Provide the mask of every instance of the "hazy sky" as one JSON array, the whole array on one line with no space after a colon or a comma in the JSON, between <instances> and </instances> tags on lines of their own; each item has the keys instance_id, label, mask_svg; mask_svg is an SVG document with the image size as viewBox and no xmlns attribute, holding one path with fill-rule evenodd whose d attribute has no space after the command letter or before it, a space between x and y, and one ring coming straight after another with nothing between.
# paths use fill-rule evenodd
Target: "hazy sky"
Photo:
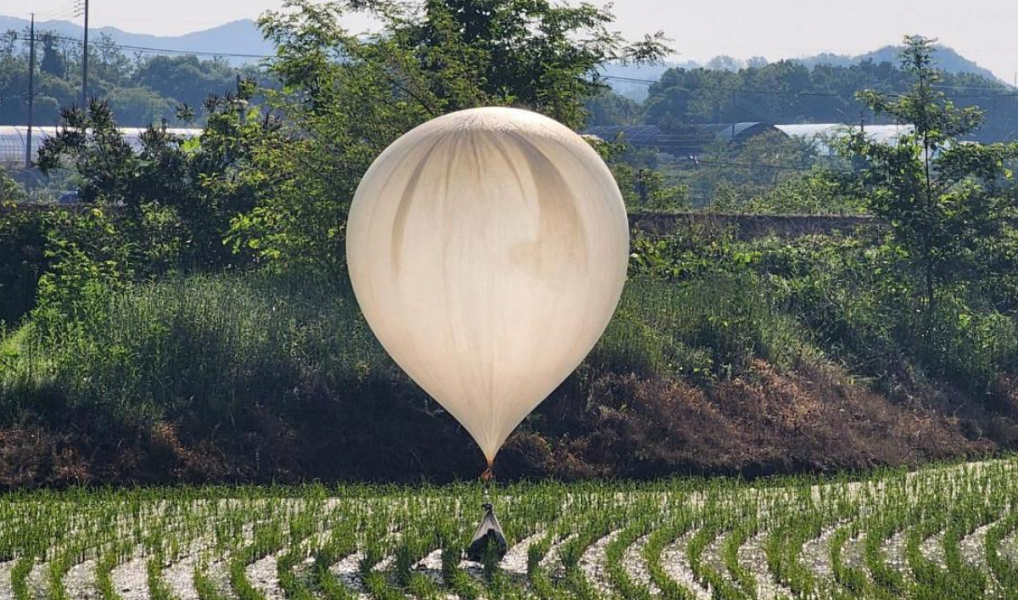
<instances>
[{"instance_id":1,"label":"hazy sky","mask_svg":"<svg viewBox=\"0 0 1018 600\"><path fill-rule=\"evenodd\" d=\"M759 55L772 59L804 56L820 52L859 53L899 41L905 33L918 33L937 38L1011 83L1018 68L1018 0L703 0L615 0L618 29L632 37L663 28L681 58L701 61L722 53L742 58ZM254 18L264 10L280 6L280 0L91 0L92 22L95 26L109 25L133 32L172 35L208 28L235 19ZM42 15L63 16L73 11L73 0L0 0L0 13L24 17L30 9ZM364 29L370 22L358 17L349 25L354 29Z\"/></svg>"}]
</instances>

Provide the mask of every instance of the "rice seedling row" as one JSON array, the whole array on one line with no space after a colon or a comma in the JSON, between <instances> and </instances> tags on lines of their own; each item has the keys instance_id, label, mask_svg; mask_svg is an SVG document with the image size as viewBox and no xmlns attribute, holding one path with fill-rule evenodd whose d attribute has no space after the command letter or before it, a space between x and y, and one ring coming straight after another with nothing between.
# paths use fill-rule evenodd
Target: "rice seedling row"
<instances>
[{"instance_id":1,"label":"rice seedling row","mask_svg":"<svg viewBox=\"0 0 1018 600\"><path fill-rule=\"evenodd\" d=\"M477 563L464 558L485 497L479 485L424 486L189 487L15 492L0 499L0 598L7 600L74 600L85 597L109 600L445 600L449 599L720 600L957 598L1018 598L1018 567L1012 545L1018 532L1018 457L960 465L931 466L915 472L885 471L854 479L787 478L756 481L683 478L657 482L520 483L490 490L511 551L505 558L491 550Z\"/></svg>"}]
</instances>

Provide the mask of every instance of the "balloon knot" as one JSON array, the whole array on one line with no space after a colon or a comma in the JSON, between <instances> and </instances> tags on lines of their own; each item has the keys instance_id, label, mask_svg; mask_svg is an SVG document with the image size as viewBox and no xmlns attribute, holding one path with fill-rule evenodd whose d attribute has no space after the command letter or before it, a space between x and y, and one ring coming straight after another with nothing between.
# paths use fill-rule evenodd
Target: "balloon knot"
<instances>
[{"instance_id":1,"label":"balloon knot","mask_svg":"<svg viewBox=\"0 0 1018 600\"><path fill-rule=\"evenodd\" d=\"M494 476L493 471L490 465L481 475L481 480L487 484Z\"/></svg>"}]
</instances>

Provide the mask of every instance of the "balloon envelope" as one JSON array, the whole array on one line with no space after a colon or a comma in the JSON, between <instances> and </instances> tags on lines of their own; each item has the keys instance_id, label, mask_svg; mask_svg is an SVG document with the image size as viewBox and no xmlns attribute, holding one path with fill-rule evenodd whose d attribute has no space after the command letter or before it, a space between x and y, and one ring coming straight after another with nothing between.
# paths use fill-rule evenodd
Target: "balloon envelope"
<instances>
[{"instance_id":1,"label":"balloon envelope","mask_svg":"<svg viewBox=\"0 0 1018 600\"><path fill-rule=\"evenodd\" d=\"M452 113L429 121L396 140L373 162L356 191L347 226L347 259L354 292L370 327L393 359L470 432L490 462L513 429L576 368L601 336L617 305L626 275L629 247L628 224L621 194L607 166L581 137L552 119L528 111L505 108L479 108Z\"/></svg>"}]
</instances>

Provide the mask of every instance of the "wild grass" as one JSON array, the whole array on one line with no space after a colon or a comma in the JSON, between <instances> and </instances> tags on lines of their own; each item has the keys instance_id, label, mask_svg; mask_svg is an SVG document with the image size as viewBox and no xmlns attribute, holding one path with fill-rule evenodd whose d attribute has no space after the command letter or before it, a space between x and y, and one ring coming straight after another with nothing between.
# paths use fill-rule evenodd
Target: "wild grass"
<instances>
[{"instance_id":1,"label":"wild grass","mask_svg":"<svg viewBox=\"0 0 1018 600\"><path fill-rule=\"evenodd\" d=\"M264 403L296 408L311 395L361 388L367 396L375 385L415 388L383 352L364 321L348 286L307 277L247 273L238 275L196 275L136 286L111 298L89 321L42 331L29 325L7 337L0 347L0 407L10 415L35 403L47 393L64 408L96 407L121 422L151 422L169 415L193 412L208 419L231 419L241 407ZM775 306L752 276L677 284L646 279L632 281L625 292L617 314L587 362L600 371L711 381L738 373L756 356L787 367L808 352L807 334Z\"/></svg>"}]
</instances>

